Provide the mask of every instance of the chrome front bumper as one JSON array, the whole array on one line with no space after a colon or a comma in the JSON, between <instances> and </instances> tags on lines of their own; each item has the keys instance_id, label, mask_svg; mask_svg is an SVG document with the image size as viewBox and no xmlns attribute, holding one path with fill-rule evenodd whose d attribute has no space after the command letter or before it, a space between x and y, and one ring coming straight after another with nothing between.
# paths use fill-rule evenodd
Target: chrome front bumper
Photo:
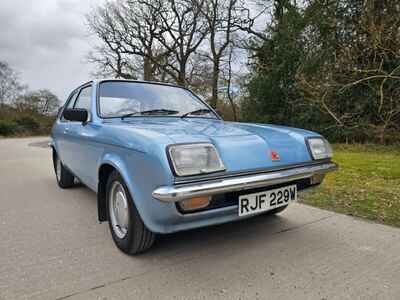
<instances>
[{"instance_id":1,"label":"chrome front bumper","mask_svg":"<svg viewBox=\"0 0 400 300\"><path fill-rule=\"evenodd\" d=\"M226 178L213 181L202 182L184 185L164 186L157 188L152 194L154 198L164 202L175 202L194 197L217 194L243 190L252 188L265 187L301 179L310 178L317 175L323 175L331 171L335 171L338 167L334 162L326 162L319 164L299 167L259 174L234 177L232 178Z\"/></svg>"}]
</instances>

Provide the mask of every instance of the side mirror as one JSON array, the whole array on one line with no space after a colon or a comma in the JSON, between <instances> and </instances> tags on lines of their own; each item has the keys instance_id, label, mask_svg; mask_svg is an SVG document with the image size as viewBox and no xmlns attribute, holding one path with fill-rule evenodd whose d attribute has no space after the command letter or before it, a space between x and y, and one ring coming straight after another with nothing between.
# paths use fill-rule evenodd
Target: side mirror
<instances>
[{"instance_id":1,"label":"side mirror","mask_svg":"<svg viewBox=\"0 0 400 300\"><path fill-rule=\"evenodd\" d=\"M87 110L85 109L65 109L63 113L63 116L66 120L71 121L75 121L84 123L88 121L89 114Z\"/></svg>"}]
</instances>

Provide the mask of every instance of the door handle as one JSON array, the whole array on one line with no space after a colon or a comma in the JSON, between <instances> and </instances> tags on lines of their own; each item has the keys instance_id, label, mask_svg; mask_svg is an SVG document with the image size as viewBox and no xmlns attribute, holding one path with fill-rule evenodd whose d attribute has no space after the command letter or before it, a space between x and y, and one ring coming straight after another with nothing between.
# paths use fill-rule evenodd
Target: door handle
<instances>
[{"instance_id":1,"label":"door handle","mask_svg":"<svg viewBox=\"0 0 400 300\"><path fill-rule=\"evenodd\" d=\"M63 133L66 134L70 133L69 132L69 128L64 128L64 129Z\"/></svg>"}]
</instances>

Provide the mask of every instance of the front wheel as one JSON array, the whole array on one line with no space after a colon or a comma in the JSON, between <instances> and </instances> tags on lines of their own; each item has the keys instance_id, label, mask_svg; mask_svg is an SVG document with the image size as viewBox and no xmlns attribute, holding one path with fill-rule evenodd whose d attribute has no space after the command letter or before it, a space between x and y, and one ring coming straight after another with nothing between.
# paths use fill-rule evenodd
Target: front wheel
<instances>
[{"instance_id":1,"label":"front wheel","mask_svg":"<svg viewBox=\"0 0 400 300\"><path fill-rule=\"evenodd\" d=\"M155 234L149 230L143 222L134 204L133 200L125 183L119 173L115 171L110 176L107 183L107 206L109 226L114 241L117 247L126 254L134 255L145 251L153 245L155 238Z\"/></svg>"}]
</instances>

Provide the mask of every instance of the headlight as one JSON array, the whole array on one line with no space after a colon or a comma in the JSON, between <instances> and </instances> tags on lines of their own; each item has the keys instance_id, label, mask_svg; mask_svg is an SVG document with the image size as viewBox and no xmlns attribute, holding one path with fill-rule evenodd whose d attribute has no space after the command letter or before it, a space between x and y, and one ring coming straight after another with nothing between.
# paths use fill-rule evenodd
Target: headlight
<instances>
[{"instance_id":1,"label":"headlight","mask_svg":"<svg viewBox=\"0 0 400 300\"><path fill-rule=\"evenodd\" d=\"M177 176L184 176L193 175L216 172L226 170L215 148L212 144L202 143L203 144L198 144L193 144L173 145L168 147L169 157L173 165L174 170Z\"/></svg>"},{"instance_id":2,"label":"headlight","mask_svg":"<svg viewBox=\"0 0 400 300\"><path fill-rule=\"evenodd\" d=\"M308 138L307 140L313 159L316 160L322 159L331 158L333 153L330 145L329 142L322 138L318 137L314 137L312 138Z\"/></svg>"}]
</instances>

